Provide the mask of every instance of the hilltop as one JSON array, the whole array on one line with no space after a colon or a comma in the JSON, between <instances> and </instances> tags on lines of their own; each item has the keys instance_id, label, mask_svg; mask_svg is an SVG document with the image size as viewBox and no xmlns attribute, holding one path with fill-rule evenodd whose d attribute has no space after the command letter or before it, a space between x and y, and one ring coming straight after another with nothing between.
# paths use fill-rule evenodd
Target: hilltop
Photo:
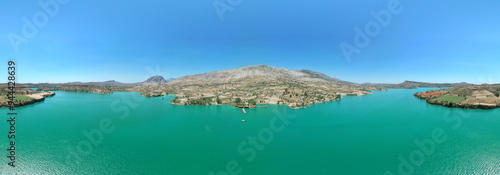
<instances>
[{"instance_id":1,"label":"hilltop","mask_svg":"<svg viewBox=\"0 0 500 175\"><path fill-rule=\"evenodd\" d=\"M202 83L207 84L212 84L233 82L256 81L290 81L292 80L306 82L343 82L335 77L331 77L321 73L308 70L289 70L284 68L280 68L264 65L258 65L254 66L248 66L236 69L225 70L217 71L201 74L191 75L182 77L175 80L168 84L198 84Z\"/></svg>"},{"instance_id":2,"label":"hilltop","mask_svg":"<svg viewBox=\"0 0 500 175\"><path fill-rule=\"evenodd\" d=\"M169 82L170 81L165 79L164 78L164 77L156 75L157 76L153 76L147 79L147 80L137 84L141 85L152 86L158 85L162 85L165 84ZM169 80L171 81L173 80L171 79Z\"/></svg>"}]
</instances>

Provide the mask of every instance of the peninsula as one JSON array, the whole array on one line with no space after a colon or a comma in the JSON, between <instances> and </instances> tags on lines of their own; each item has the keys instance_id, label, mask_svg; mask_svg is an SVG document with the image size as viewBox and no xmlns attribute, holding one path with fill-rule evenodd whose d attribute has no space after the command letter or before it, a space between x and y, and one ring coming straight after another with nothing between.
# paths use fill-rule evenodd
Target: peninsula
<instances>
[{"instance_id":1,"label":"peninsula","mask_svg":"<svg viewBox=\"0 0 500 175\"><path fill-rule=\"evenodd\" d=\"M500 84L491 85L487 84L479 85L458 86L453 88L445 89L441 89L433 90L421 93L419 93L413 95L421 99L425 99L429 104L439 105L443 106L460 108L471 109L491 109L500 107Z\"/></svg>"},{"instance_id":2,"label":"peninsula","mask_svg":"<svg viewBox=\"0 0 500 175\"><path fill-rule=\"evenodd\" d=\"M56 94L53 92L49 92L51 91L44 92L37 90L33 90L29 88L25 87L17 87L16 90L14 97L15 97L14 105L17 107L32 104L37 102L44 101L46 97L54 96ZM0 107L9 107L8 103L9 103L10 99L8 99L6 95L9 90L7 86L8 85L0 85L1 92L2 96L0 99Z\"/></svg>"}]
</instances>

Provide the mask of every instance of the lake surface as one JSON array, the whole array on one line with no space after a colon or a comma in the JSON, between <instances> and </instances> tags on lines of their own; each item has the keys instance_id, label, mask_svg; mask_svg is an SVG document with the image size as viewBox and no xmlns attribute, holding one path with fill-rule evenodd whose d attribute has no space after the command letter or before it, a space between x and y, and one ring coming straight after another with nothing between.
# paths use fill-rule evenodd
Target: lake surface
<instances>
[{"instance_id":1,"label":"lake surface","mask_svg":"<svg viewBox=\"0 0 500 175\"><path fill-rule=\"evenodd\" d=\"M338 101L309 106L305 109L293 110L286 106L270 105L266 108L248 109L246 115L239 109L228 106L179 106L168 103L175 96L145 98L134 92L117 92L113 94L100 94L69 92L57 92L43 102L28 106L17 108L16 129L16 168L7 167L7 133L10 125L6 122L8 109L0 109L3 121L0 125L0 133L4 133L0 140L1 156L0 174L174 174L241 174L245 175L306 174L397 174L408 172L419 174L500 174L500 110L468 110L429 105L413 96L415 92L426 92L429 88L415 89L392 89L388 91L375 91L372 95L346 97Z\"/></svg>"}]
</instances>

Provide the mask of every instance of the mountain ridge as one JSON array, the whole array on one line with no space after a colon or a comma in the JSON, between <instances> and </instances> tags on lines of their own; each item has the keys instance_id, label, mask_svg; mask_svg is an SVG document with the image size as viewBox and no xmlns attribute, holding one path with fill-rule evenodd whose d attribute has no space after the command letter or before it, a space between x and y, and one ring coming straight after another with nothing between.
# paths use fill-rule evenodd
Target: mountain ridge
<instances>
[{"instance_id":1,"label":"mountain ridge","mask_svg":"<svg viewBox=\"0 0 500 175\"><path fill-rule=\"evenodd\" d=\"M189 84L210 83L222 83L235 82L249 80L272 81L289 81L318 82L346 82L334 77L329 76L325 74L305 69L297 70L291 70L284 68L279 68L271 66L263 65L254 65L250 66L247 66L240 68L224 70L214 71L201 74L189 75L181 77L175 80L168 83L169 84L180 84L185 83Z\"/></svg>"}]
</instances>

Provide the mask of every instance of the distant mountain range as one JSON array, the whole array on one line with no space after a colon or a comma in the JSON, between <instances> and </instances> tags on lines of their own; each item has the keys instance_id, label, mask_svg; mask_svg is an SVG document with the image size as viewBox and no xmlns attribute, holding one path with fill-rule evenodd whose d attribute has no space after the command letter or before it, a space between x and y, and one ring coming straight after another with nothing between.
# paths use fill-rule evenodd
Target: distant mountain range
<instances>
[{"instance_id":1,"label":"distant mountain range","mask_svg":"<svg viewBox=\"0 0 500 175\"><path fill-rule=\"evenodd\" d=\"M106 81L102 82L79 82L57 83L29 83L21 84L30 87L42 89L57 89L62 87L71 86L94 86L113 87L134 86L149 86L162 85L174 80L176 80L174 78L166 79L165 79L161 76L156 75L158 76L153 76L142 82L136 83L123 83L113 80Z\"/></svg>"},{"instance_id":2,"label":"distant mountain range","mask_svg":"<svg viewBox=\"0 0 500 175\"><path fill-rule=\"evenodd\" d=\"M172 78L166 79L159 75L153 76L142 82L136 83L123 83L113 80L101 82L79 82L57 83L39 83L35 84L31 83L23 84L32 87L43 89L56 89L67 86L101 86L111 88L119 88L129 86L152 86L167 85L171 86L188 85L206 85L232 83L252 84L279 82L286 82L290 81L294 82L311 83L326 83L338 86L355 87L393 88L400 88L411 89L421 87L451 87L473 85L465 82L459 83L432 83L411 81L407 81L397 84L375 83L368 83L358 84L347 81L341 80L335 77L329 76L325 74L305 69L299 70L291 70L264 65L256 65L233 69L216 71L200 74L184 76L176 79Z\"/></svg>"},{"instance_id":3,"label":"distant mountain range","mask_svg":"<svg viewBox=\"0 0 500 175\"><path fill-rule=\"evenodd\" d=\"M360 84L364 86L381 87L399 89L413 89L421 87L441 87L439 88L446 87L454 87L461 86L474 85L469 83L464 82L460 83L431 83L423 82L409 81L405 81L405 82L397 84L393 84L375 83L366 83Z\"/></svg>"}]
</instances>

